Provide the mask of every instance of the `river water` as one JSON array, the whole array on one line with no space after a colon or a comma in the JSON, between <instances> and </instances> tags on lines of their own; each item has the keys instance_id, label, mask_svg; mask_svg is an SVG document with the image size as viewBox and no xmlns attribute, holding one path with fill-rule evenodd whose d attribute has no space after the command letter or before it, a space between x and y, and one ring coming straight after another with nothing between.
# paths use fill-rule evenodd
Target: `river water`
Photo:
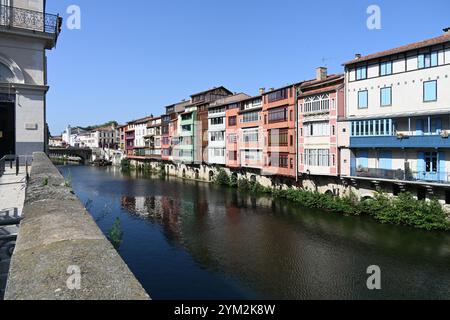
<instances>
[{"instance_id":1,"label":"river water","mask_svg":"<svg viewBox=\"0 0 450 320\"><path fill-rule=\"evenodd\" d=\"M438 232L426 232L398 226L382 225L367 217L347 217L304 208L294 204L265 197L256 197L218 186L172 178L146 177L135 174L122 174L118 168L98 168L83 166L59 166L60 171L70 181L77 195L86 206L105 234L111 229L116 219L120 219L123 238L119 253L153 299L432 299L450 299L450 234ZM373 265L381 267L381 290L372 291L367 288L367 268Z\"/></svg>"}]
</instances>

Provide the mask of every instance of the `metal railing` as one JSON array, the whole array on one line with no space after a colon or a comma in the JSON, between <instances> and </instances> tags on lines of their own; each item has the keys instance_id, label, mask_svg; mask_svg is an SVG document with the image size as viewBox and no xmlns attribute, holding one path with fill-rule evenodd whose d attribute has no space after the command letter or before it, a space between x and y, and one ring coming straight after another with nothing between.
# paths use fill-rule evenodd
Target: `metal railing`
<instances>
[{"instance_id":1,"label":"metal railing","mask_svg":"<svg viewBox=\"0 0 450 320\"><path fill-rule=\"evenodd\" d=\"M409 182L422 182L435 183L450 184L450 172L440 172L412 171L400 170L402 169L394 170L383 169L369 168L352 168L351 175L355 177L369 178L391 180L395 180Z\"/></svg>"},{"instance_id":2,"label":"metal railing","mask_svg":"<svg viewBox=\"0 0 450 320\"><path fill-rule=\"evenodd\" d=\"M22 29L38 32L53 34L57 38L63 20L57 15L15 7L0 5L0 26L2 27Z\"/></svg>"}]
</instances>

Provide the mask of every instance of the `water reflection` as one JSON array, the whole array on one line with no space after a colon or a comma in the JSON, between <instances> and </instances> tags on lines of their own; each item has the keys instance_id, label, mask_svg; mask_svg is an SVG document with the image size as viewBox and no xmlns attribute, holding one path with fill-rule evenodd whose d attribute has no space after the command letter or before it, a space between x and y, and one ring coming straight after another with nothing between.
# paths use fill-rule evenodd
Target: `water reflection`
<instances>
[{"instance_id":1,"label":"water reflection","mask_svg":"<svg viewBox=\"0 0 450 320\"><path fill-rule=\"evenodd\" d=\"M104 231L109 229L116 216L120 216L124 230L124 239L120 252L146 288L157 298L262 298L301 299L357 298L361 299L384 298L449 298L450 269L450 236L445 233L429 233L396 226L381 225L365 217L346 217L304 209L290 203L263 197L256 197L216 186L173 179L152 178L139 175L123 175L116 170L80 167L72 170L75 191L84 201L92 195L96 195L90 210ZM366 267L376 264L383 269L383 290L377 293L366 289ZM103 208L111 207L111 212L105 215Z\"/></svg>"}]
</instances>

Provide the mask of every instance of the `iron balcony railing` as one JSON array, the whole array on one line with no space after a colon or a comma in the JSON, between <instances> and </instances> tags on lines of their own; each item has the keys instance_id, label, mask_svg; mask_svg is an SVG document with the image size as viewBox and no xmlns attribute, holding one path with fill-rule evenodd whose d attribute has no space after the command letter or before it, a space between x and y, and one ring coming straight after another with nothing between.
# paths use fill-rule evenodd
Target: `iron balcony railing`
<instances>
[{"instance_id":1,"label":"iron balcony railing","mask_svg":"<svg viewBox=\"0 0 450 320\"><path fill-rule=\"evenodd\" d=\"M49 14L37 11L2 5L0 7L0 27L23 29L35 32L40 32L54 35L56 39L59 34L62 22L62 19L57 15Z\"/></svg>"},{"instance_id":2,"label":"iron balcony railing","mask_svg":"<svg viewBox=\"0 0 450 320\"><path fill-rule=\"evenodd\" d=\"M352 168L351 175L355 177L369 178L391 180L403 181L408 182L420 182L433 183L450 184L450 172L442 172L410 171L398 169L398 170L379 169L373 168Z\"/></svg>"}]
</instances>

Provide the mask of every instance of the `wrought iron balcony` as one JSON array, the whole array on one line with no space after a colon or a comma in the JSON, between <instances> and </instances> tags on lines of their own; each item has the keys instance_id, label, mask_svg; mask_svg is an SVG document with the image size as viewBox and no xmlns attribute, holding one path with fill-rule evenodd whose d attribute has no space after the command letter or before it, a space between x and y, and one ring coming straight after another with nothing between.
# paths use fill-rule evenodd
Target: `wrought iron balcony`
<instances>
[{"instance_id":1,"label":"wrought iron balcony","mask_svg":"<svg viewBox=\"0 0 450 320\"><path fill-rule=\"evenodd\" d=\"M60 32L60 29L62 25L62 18L56 15L15 7L0 5L0 28L27 30L34 32L38 32L54 36L55 43Z\"/></svg>"}]
</instances>

